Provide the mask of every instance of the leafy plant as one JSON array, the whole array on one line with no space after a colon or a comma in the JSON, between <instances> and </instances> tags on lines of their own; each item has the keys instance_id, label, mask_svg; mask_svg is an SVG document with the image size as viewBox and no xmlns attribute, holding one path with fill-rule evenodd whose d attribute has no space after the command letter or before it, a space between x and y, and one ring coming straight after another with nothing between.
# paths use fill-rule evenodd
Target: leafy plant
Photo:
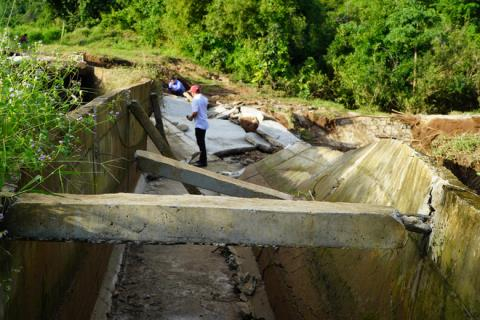
<instances>
[{"instance_id":1,"label":"leafy plant","mask_svg":"<svg viewBox=\"0 0 480 320\"><path fill-rule=\"evenodd\" d=\"M76 143L76 132L86 127L84 119L67 119L66 113L80 105L82 93L80 89L80 83L71 77L74 66L67 63L56 64L39 60L34 53L37 48L30 48L31 55L27 57L10 57L5 53L12 49L5 35L0 42L0 179L0 188L6 183L18 181L21 170L26 170L39 177L33 180L41 180L43 170L60 158L69 156L74 151Z\"/></svg>"}]
</instances>

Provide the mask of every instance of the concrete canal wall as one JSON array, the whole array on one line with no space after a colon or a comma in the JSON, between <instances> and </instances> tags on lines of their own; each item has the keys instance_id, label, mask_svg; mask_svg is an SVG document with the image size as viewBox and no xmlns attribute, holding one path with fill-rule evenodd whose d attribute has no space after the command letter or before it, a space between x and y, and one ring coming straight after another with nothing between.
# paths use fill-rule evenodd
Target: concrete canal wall
<instances>
[{"instance_id":1,"label":"concrete canal wall","mask_svg":"<svg viewBox=\"0 0 480 320\"><path fill-rule=\"evenodd\" d=\"M32 242L28 241L3 241L0 250L0 271L1 289L0 318L7 319L88 319L92 311L113 247L112 245L92 245L81 243ZM113 91L97 98L68 115L74 118L95 114L96 123L94 130L81 133L82 146L78 161L74 165L74 169L78 174L64 176L61 182L57 177L48 180L44 185L49 191L88 194L122 192L128 192L133 190L139 176L133 160L134 152L138 149L145 149L147 140L143 129L127 109L127 103L133 99L138 100L146 112L150 107L150 94L153 89L153 83L149 80L144 80L136 84Z\"/></svg>"},{"instance_id":2,"label":"concrete canal wall","mask_svg":"<svg viewBox=\"0 0 480 320\"><path fill-rule=\"evenodd\" d=\"M469 190L447 171L432 166L428 160L406 145L394 140L384 140L343 155L325 148L298 145L284 150L249 167L243 175L243 179L312 199L323 201L357 202L393 206L403 213L418 214L429 218L433 229L430 236L411 235L405 248L393 250L330 249L326 248L310 249L286 248L275 249L265 248L256 250L260 269L263 273L271 304L278 319L478 319L480 315L480 279L478 275L480 263L480 198Z\"/></svg>"}]
</instances>

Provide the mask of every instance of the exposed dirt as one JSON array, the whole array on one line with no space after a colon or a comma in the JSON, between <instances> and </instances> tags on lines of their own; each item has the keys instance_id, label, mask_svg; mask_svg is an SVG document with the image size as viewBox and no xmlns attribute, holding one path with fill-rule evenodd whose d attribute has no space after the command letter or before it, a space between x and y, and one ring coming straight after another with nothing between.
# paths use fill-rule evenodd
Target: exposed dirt
<instances>
[{"instance_id":1,"label":"exposed dirt","mask_svg":"<svg viewBox=\"0 0 480 320\"><path fill-rule=\"evenodd\" d=\"M430 151L432 142L440 135L454 136L466 133L480 133L480 116L421 116L405 115L398 118L411 126L414 139L411 144L419 149L426 151Z\"/></svg>"},{"instance_id":2,"label":"exposed dirt","mask_svg":"<svg viewBox=\"0 0 480 320\"><path fill-rule=\"evenodd\" d=\"M136 64L132 62L124 59L114 57L98 56L92 55L88 53L84 53L83 55L83 59L88 65L105 68L111 68L117 66L125 66L130 67L135 65Z\"/></svg>"}]
</instances>

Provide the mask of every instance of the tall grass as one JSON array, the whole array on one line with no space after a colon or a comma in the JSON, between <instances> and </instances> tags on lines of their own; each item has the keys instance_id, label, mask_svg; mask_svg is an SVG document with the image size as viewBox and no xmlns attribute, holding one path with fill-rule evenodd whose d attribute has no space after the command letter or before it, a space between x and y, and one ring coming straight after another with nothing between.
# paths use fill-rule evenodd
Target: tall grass
<instances>
[{"instance_id":1,"label":"tall grass","mask_svg":"<svg viewBox=\"0 0 480 320\"><path fill-rule=\"evenodd\" d=\"M34 46L22 49L14 40L9 39L7 32L0 39L0 187L4 187L8 183L15 183L19 180L21 171L25 170L36 175L35 182L43 180L42 173L46 167L52 164L58 159L68 157L74 149L76 144L75 131L85 127L85 119L71 119L65 117L66 113L80 105L82 93L79 82L74 80L66 81L73 72L74 65L66 63L47 62L37 55L38 48ZM29 55L19 56L11 56L12 52L16 52L27 49Z\"/></svg>"}]
</instances>

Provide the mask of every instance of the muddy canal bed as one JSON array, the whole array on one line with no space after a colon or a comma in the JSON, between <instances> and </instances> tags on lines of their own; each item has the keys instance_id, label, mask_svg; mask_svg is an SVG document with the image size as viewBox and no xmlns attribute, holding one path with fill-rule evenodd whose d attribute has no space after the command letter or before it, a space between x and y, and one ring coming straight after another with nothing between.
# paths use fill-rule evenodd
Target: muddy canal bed
<instances>
[{"instance_id":1,"label":"muddy canal bed","mask_svg":"<svg viewBox=\"0 0 480 320\"><path fill-rule=\"evenodd\" d=\"M123 320L136 319L269 319L273 318L263 287L263 283L259 280L254 283L259 293L255 299L245 296L238 288L238 279L241 274L240 268L231 255L226 255L227 248L223 246L195 245L141 245L129 244L126 249L118 280L112 298L112 307L107 319ZM183 194L188 193L180 183L166 179L159 178L147 181L144 193L151 194ZM238 263L244 263L246 271L259 277L258 270L251 270L251 263L245 262L245 258L241 257ZM242 256L248 255L245 250L251 251L247 248L242 248ZM262 316L257 318L255 314Z\"/></svg>"},{"instance_id":2,"label":"muddy canal bed","mask_svg":"<svg viewBox=\"0 0 480 320\"><path fill-rule=\"evenodd\" d=\"M233 273L225 262L224 258L214 246L179 245L171 246L141 245L129 245L127 249L119 283L114 294L112 310L108 318L118 320L137 319L241 319L248 309L245 302L240 301L238 295L234 293Z\"/></svg>"}]
</instances>

